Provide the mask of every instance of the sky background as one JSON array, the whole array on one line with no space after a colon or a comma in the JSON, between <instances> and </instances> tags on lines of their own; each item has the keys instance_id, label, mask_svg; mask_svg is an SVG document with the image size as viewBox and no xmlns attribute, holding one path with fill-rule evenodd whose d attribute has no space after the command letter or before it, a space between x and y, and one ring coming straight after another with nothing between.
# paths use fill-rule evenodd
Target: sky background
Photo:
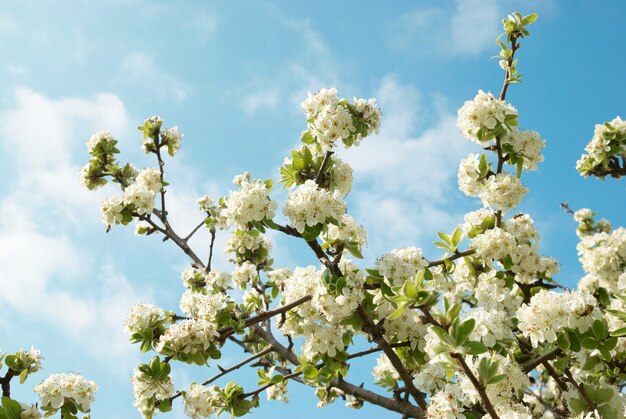
<instances>
[{"instance_id":1,"label":"sky background","mask_svg":"<svg viewBox=\"0 0 626 419\"><path fill-rule=\"evenodd\" d=\"M129 379L134 365L142 359L121 328L130 306L143 301L176 310L183 290L179 275L188 262L177 248L154 237L134 237L132 228L116 227L107 235L99 219L99 201L119 192L109 186L94 193L81 189L78 172L88 157L84 143L94 131L109 130L118 138L123 160L142 168L155 165L140 151L141 137L135 127L156 113L170 126L177 126L185 134L181 151L167 165L169 207L174 227L184 235L201 219L194 203L200 195L226 195L234 176L248 169L254 177L278 179L278 168L307 124L299 104L309 91L336 86L341 97L377 97L384 115L380 134L341 154L355 169L355 184L348 198L350 213L368 229L369 241L362 266L371 266L376 257L388 250L415 244L433 259L441 255L432 245L437 231L451 231L468 211L479 208L479 200L465 197L456 187L457 162L480 147L461 138L456 127L456 110L479 89L498 93L504 76L493 56L500 52L493 40L501 31L500 19L512 11L541 14L518 53L524 83L510 87L508 98L518 109L522 128L536 130L546 139L545 162L522 179L530 191L518 210L531 214L542 235L541 250L563 262L557 281L573 287L582 274L576 252L575 224L558 206L567 200L573 208L590 207L617 225L626 225L624 182L580 178L574 167L593 131L594 124L626 115L623 42L626 37L626 3L622 1L498 1L494 0L414 1L221 2L213 1L0 1L0 11L0 286L0 349L11 352L36 346L45 355L44 368L12 393L21 401L35 401L31 388L50 373L78 371L99 384L93 418L136 418ZM384 418L396 416L369 405L359 412L344 408L342 402L318 411L311 390L292 386L291 403L265 402L253 418L300 417ZM274 237L275 267L316 262L296 240ZM374 357L352 367L349 379L372 389ZM175 369L174 380L180 387L215 374L213 370ZM191 242L201 255L209 248L205 231ZM233 365L242 354L225 350L222 366ZM216 263L220 269L230 269L220 250ZM256 375L242 379L251 389ZM228 240L224 233L218 239L218 249ZM179 402L172 417L182 417ZM276 191L275 199L284 200L285 192Z\"/></svg>"}]
</instances>

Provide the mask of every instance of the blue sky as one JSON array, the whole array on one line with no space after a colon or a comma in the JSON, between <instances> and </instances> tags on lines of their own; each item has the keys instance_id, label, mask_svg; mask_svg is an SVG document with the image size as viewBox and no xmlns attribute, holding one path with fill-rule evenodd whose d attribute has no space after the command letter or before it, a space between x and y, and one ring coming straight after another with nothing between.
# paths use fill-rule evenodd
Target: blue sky
<instances>
[{"instance_id":1,"label":"blue sky","mask_svg":"<svg viewBox=\"0 0 626 419\"><path fill-rule=\"evenodd\" d=\"M215 196L227 193L233 176L248 169L256 177L277 179L277 169L306 124L299 104L308 92L335 85L343 97L377 97L384 113L381 133L341 156L355 167L355 186L349 197L349 212L369 230L366 264L387 250L412 244L422 247L431 258L439 255L431 244L438 230L451 231L465 212L477 208L478 201L464 197L455 185L458 161L478 148L460 138L456 128L456 110L480 89L498 92L503 74L492 56L498 52L493 40L501 31L500 19L513 10L541 15L518 54L525 83L511 88L507 97L519 109L522 128L538 130L547 142L545 163L522 179L531 190L519 209L532 215L542 234L542 250L563 262L559 282L573 286L581 275L575 248L574 223L560 210L559 203L568 200L573 208L590 207L617 225L624 225L624 182L581 179L574 167L596 124L624 113L624 56L620 49L626 36L626 4L622 1L498 1L494 0L418 1L219 2L199 1L179 2L119 0L107 1L3 1L0 11L0 150L0 347L8 352L36 345L45 355L44 371L32 377L16 393L22 401L35 400L30 388L50 373L78 370L99 383L94 418L136 418L128 376L139 358L120 327L130 306L142 300L175 309L182 290L178 274L187 262L177 250L154 239L133 237L132 229L115 228L106 236L98 215L99 200L116 192L110 187L92 194L80 188L77 172L87 159L84 143L95 130L111 130L120 141L124 159L143 167L153 165L140 150L140 136L134 127L156 113L185 133L181 152L166 164L172 185L170 210L179 231L188 231L199 218L194 201L206 192ZM371 406L357 413L337 405L318 411L310 391L292 389L291 404L266 403L253 417L266 418L292 414L371 418L396 417ZM315 262L296 241L276 237L274 249L278 267ZM210 376L213 372L182 369L173 378L180 385ZM373 386L366 362L351 369L353 381ZM198 236L193 244L202 253L208 248L206 236ZM228 351L222 365L237 361L238 352ZM227 270L226 258L219 253L218 266Z\"/></svg>"}]
</instances>

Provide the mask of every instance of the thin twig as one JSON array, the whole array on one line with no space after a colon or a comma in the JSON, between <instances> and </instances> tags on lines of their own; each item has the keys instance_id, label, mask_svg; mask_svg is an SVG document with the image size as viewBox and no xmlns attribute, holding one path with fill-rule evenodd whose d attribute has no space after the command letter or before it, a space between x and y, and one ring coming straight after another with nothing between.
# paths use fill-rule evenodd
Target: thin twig
<instances>
[{"instance_id":1,"label":"thin twig","mask_svg":"<svg viewBox=\"0 0 626 419\"><path fill-rule=\"evenodd\" d=\"M204 386L208 385L229 373L242 367L256 359L257 359L271 352L273 348L269 347L261 351L226 369L220 368L220 372L200 384ZM182 395L182 392L179 391L170 397L169 400L172 401Z\"/></svg>"},{"instance_id":2,"label":"thin twig","mask_svg":"<svg viewBox=\"0 0 626 419\"><path fill-rule=\"evenodd\" d=\"M556 347L546 353L528 361L522 366L522 370L527 374L541 364L556 357L562 352L560 348Z\"/></svg>"},{"instance_id":3,"label":"thin twig","mask_svg":"<svg viewBox=\"0 0 626 419\"><path fill-rule=\"evenodd\" d=\"M456 353L451 353L452 358L456 359L458 363L477 391L480 397L484 407L489 415L494 419L498 419L499 417L494 408L485 390L485 386L478 380L463 358L463 355Z\"/></svg>"},{"instance_id":4,"label":"thin twig","mask_svg":"<svg viewBox=\"0 0 626 419\"><path fill-rule=\"evenodd\" d=\"M571 372L569 368L565 368L564 372L566 377L567 377L569 382L574 386L581 395L589 407L591 411L597 410L597 406L591 399L584 388L584 386L576 382L576 381L573 377Z\"/></svg>"}]
</instances>

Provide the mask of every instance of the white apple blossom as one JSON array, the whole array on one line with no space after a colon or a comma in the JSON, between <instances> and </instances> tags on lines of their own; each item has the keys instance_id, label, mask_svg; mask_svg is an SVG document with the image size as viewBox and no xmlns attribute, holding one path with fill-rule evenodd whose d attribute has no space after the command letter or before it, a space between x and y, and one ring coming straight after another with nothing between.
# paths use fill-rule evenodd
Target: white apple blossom
<instances>
[{"instance_id":1,"label":"white apple blossom","mask_svg":"<svg viewBox=\"0 0 626 419\"><path fill-rule=\"evenodd\" d=\"M164 353L176 355L181 354L190 354L203 353L214 343L215 339L218 335L215 324L209 321L202 319L188 319L172 325L160 336L155 349L160 353Z\"/></svg>"},{"instance_id":2,"label":"white apple blossom","mask_svg":"<svg viewBox=\"0 0 626 419\"><path fill-rule=\"evenodd\" d=\"M593 320L601 317L601 313L593 296L575 291L561 293L544 289L532 296L529 304L522 305L517 311L516 317L520 320L518 327L531 341L534 348L541 342L555 342L559 332L565 328L577 329L584 334L589 328Z\"/></svg>"},{"instance_id":3,"label":"white apple blossom","mask_svg":"<svg viewBox=\"0 0 626 419\"><path fill-rule=\"evenodd\" d=\"M491 93L485 93L480 89L474 99L470 101L466 101L458 111L457 125L464 138L477 142L492 139L494 135L488 136L485 139L479 134L484 133L483 135L501 128L505 132L510 129L510 125L516 125L517 112L515 108L511 105L494 97Z\"/></svg>"},{"instance_id":4,"label":"white apple blossom","mask_svg":"<svg viewBox=\"0 0 626 419\"><path fill-rule=\"evenodd\" d=\"M304 232L306 226L313 227L317 225L327 223L330 219L339 220L346 210L346 204L337 191L333 192L321 188L312 180L308 180L296 189L290 192L284 207L283 212L289 219L292 226L300 233Z\"/></svg>"},{"instance_id":5,"label":"white apple blossom","mask_svg":"<svg viewBox=\"0 0 626 419\"><path fill-rule=\"evenodd\" d=\"M68 373L64 374L53 374L32 389L40 396L40 403L42 407L49 407L53 409L58 409L67 404L73 404L84 412L89 412L91 403L95 400L94 394L98 387L94 381L89 381L79 374L73 373Z\"/></svg>"},{"instance_id":6,"label":"white apple blossom","mask_svg":"<svg viewBox=\"0 0 626 419\"><path fill-rule=\"evenodd\" d=\"M422 250L414 246L410 246L402 249L395 249L381 256L376 262L376 267L382 275L394 281L394 283L401 283L417 274L417 272L427 266L428 262L422 255Z\"/></svg>"},{"instance_id":7,"label":"white apple blossom","mask_svg":"<svg viewBox=\"0 0 626 419\"><path fill-rule=\"evenodd\" d=\"M124 324L126 332L131 335L143 331L144 329L153 327L160 321L164 320L164 312L162 308L150 304L140 303L132 307L129 315Z\"/></svg>"},{"instance_id":8,"label":"white apple blossom","mask_svg":"<svg viewBox=\"0 0 626 419\"><path fill-rule=\"evenodd\" d=\"M479 196L483 205L494 209L501 210L505 212L517 206L526 194L528 190L517 177L507 172L503 172L487 178L485 182L485 186Z\"/></svg>"},{"instance_id":9,"label":"white apple blossom","mask_svg":"<svg viewBox=\"0 0 626 419\"><path fill-rule=\"evenodd\" d=\"M271 200L269 196L270 191L265 183L259 179L250 180L248 176L241 175L241 179L236 178L235 183L240 185L240 190L231 192L225 200L225 208L221 210L221 214L227 221L227 225L243 229L247 229L250 222L274 218L277 203Z\"/></svg>"},{"instance_id":10,"label":"white apple blossom","mask_svg":"<svg viewBox=\"0 0 626 419\"><path fill-rule=\"evenodd\" d=\"M139 411L141 415L145 418L151 417L155 409L154 404L155 401L161 401L169 398L174 392L175 388L170 376L168 375L164 377L157 379L135 368L132 378L131 379L135 400L134 405Z\"/></svg>"},{"instance_id":11,"label":"white apple blossom","mask_svg":"<svg viewBox=\"0 0 626 419\"><path fill-rule=\"evenodd\" d=\"M213 415L219 408L222 403L220 391L218 386L205 386L196 383L192 383L184 395L184 406L185 414L194 419L207 419Z\"/></svg>"}]
</instances>

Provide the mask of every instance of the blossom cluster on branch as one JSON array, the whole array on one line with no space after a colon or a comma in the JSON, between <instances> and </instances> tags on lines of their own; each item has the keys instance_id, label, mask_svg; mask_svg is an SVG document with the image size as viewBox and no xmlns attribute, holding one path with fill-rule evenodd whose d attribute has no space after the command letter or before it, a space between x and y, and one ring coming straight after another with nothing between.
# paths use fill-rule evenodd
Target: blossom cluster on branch
<instances>
[{"instance_id":1,"label":"blossom cluster on branch","mask_svg":"<svg viewBox=\"0 0 626 419\"><path fill-rule=\"evenodd\" d=\"M428 260L417 245L394 249L378 257L370 268L359 267L368 233L350 213L345 197L352 188L353 172L348 163L336 157L336 148L357 146L379 130L382 115L374 99L342 99L333 87L309 94L301 105L306 115L306 130L280 168L280 184L289 191L280 219L279 203L272 198L273 180L254 179L248 171L234 178L235 190L222 197L199 197L199 223L188 235L180 235L170 224L166 203L165 152L173 157L180 147L182 135L177 128L164 128L164 121L155 115L141 125L143 150L156 158L156 167L139 170L129 163L117 163L117 142L110 133L96 133L88 142L89 162L81 172L84 185L93 190L111 181L120 185L121 195L104 200L100 213L106 229L135 222L137 235L158 236L181 249L191 262L181 275L183 291L178 310L168 310L143 302L131 308L125 327L131 341L153 359L137 366L131 378L137 409L145 419L169 410L181 398L187 416L200 419L224 412L241 417L260 405L262 392L268 400L287 402L290 382L311 386L322 407L342 398L351 409L372 403L407 418L624 418L626 399L621 392L626 384L626 230L599 219L589 208L571 212L578 224L580 262L587 274L573 291L555 282L560 266L555 259L540 253L540 235L530 214L513 213L528 191L520 178L543 162L544 141L538 132L520 129L520 115L506 97L509 85L521 82L516 54L537 16L514 13L503 20L504 32L498 39L500 64L506 75L499 96L481 90L459 109L457 123L462 136L483 149L464 158L458 169L458 186L465 195L478 198L482 207L465 215L454 232L439 232L435 246L444 253L439 260ZM41 396L41 409L49 413L61 409L65 417L89 410L96 385L76 375L55 375L34 388ZM578 169L585 175L620 174L614 159L623 157L624 123L618 118L599 127ZM274 267L269 231L301 239L316 259L313 265L292 267ZM216 371L204 381L178 390L171 374L178 362ZM373 385L354 385L349 381L352 359L372 356ZM38 357L22 353L6 360L10 372L1 382L38 370ZM213 262L215 237L219 234L229 234L225 250L233 269L216 270ZM257 369L257 387L245 389L234 379L224 384L225 377L246 365ZM218 364L225 346L240 348L246 354L241 361L227 368ZM211 245L208 258L201 257L189 246L189 238L202 231ZM37 417L37 407L19 406L21 417Z\"/></svg>"}]
</instances>

